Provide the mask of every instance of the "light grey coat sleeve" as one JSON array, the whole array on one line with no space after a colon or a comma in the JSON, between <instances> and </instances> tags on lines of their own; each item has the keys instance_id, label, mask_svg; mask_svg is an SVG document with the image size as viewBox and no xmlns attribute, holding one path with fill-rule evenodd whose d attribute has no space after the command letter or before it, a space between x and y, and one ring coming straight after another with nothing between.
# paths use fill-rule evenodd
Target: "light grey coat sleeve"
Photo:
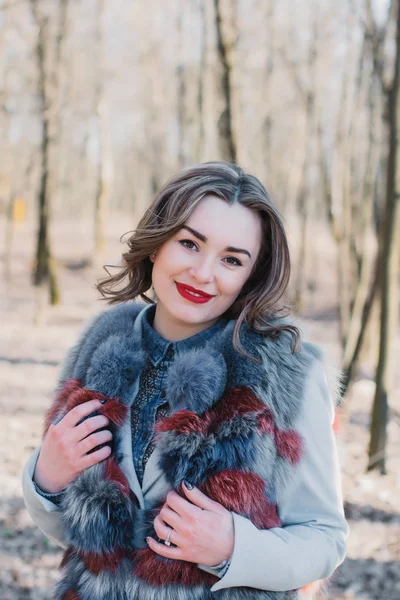
<instances>
[{"instance_id":1,"label":"light grey coat sleeve","mask_svg":"<svg viewBox=\"0 0 400 600\"><path fill-rule=\"evenodd\" d=\"M30 516L39 529L49 538L64 549L67 547L64 540L60 509L57 505L40 495L36 490L33 481L33 475L40 449L39 447L31 456L28 461L23 472L22 481L23 493L26 507Z\"/></svg>"},{"instance_id":2,"label":"light grey coat sleeve","mask_svg":"<svg viewBox=\"0 0 400 600\"><path fill-rule=\"evenodd\" d=\"M66 548L66 545L63 536L62 524L59 507L48 499L39 494L35 488L33 477L36 464L40 451L40 446L30 457L24 469L22 476L22 486L25 505L30 516L39 529L48 537L61 547ZM89 330L101 317L101 312L100 315L96 315L84 328L77 342L67 353L61 367L58 382L58 388L65 381L73 376L75 364L86 335Z\"/></svg>"},{"instance_id":3,"label":"light grey coat sleeve","mask_svg":"<svg viewBox=\"0 0 400 600\"><path fill-rule=\"evenodd\" d=\"M344 515L340 469L333 426L334 408L329 395L325 372L320 361L313 368L304 390L305 396L303 407L296 429L302 435L304 442L304 453L286 497L278 506L282 527L259 531L248 519L234 513L235 541L230 565L225 575L210 589L214 591L235 586L246 586L263 590L282 591L297 589L313 582L329 577L345 558L348 527Z\"/></svg>"}]
</instances>

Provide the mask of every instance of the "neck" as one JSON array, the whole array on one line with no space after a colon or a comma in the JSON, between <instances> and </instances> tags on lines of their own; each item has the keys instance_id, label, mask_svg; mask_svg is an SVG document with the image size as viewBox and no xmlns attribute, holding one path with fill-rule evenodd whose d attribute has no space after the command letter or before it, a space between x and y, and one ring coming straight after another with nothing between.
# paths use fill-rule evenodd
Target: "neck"
<instances>
[{"instance_id":1,"label":"neck","mask_svg":"<svg viewBox=\"0 0 400 600\"><path fill-rule=\"evenodd\" d=\"M157 305L156 307L153 325L154 330L162 337L168 341L175 342L183 340L193 336L213 326L218 320L218 319L203 323L187 323L173 319L168 315L165 314L165 312L161 306Z\"/></svg>"}]
</instances>

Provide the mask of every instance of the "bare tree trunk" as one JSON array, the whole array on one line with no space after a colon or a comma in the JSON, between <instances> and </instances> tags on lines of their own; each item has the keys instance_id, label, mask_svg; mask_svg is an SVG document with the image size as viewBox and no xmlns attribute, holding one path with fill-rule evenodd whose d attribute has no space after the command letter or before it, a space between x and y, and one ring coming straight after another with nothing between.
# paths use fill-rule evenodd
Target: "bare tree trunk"
<instances>
[{"instance_id":1,"label":"bare tree trunk","mask_svg":"<svg viewBox=\"0 0 400 600\"><path fill-rule=\"evenodd\" d=\"M296 282L294 296L294 304L300 313L304 307L304 291L306 287L307 271L307 250L308 232L310 216L310 200L307 201L309 186L309 172L312 149L312 140L315 132L314 121L314 111L315 97L314 90L310 90L306 95L306 118L305 145L302 172L301 180L297 200L297 207L300 220L300 241L296 271ZM311 60L308 67L313 68L313 63ZM312 54L316 51L313 45Z\"/></svg>"},{"instance_id":2,"label":"bare tree trunk","mask_svg":"<svg viewBox=\"0 0 400 600\"><path fill-rule=\"evenodd\" d=\"M105 226L107 213L111 191L113 167L112 153L109 129L109 119L107 107L104 96L99 102L97 109L99 121L101 144L101 154L99 162L98 183L96 195L95 206L95 262L98 262L104 252L106 245L106 239Z\"/></svg>"},{"instance_id":3,"label":"bare tree trunk","mask_svg":"<svg viewBox=\"0 0 400 600\"><path fill-rule=\"evenodd\" d=\"M369 47L370 31L366 29L362 48L348 122L339 123L336 146L344 158L341 160L342 176L341 190L342 196L342 214L340 221L334 212L330 176L326 162L323 158L322 133L319 127L321 177L329 222L334 237L338 245L338 282L340 338L343 350L343 361L344 379L342 385L343 396L348 389L364 340L377 286L376 280L377 264L371 269L369 257L369 236L371 232L373 207L375 196L374 182L378 176L379 156L380 151L375 132L377 127L376 77L373 72L372 77L365 69L367 51ZM365 141L367 145L367 158L364 170L360 172L357 158L359 150L354 124L357 111L361 109L362 87L364 78L368 86L369 135ZM348 72L345 77L341 106L346 107L350 98L349 89L351 83ZM360 215L360 219L354 219L353 214ZM364 181L359 190L359 181ZM358 248L357 239L362 239Z\"/></svg>"},{"instance_id":4,"label":"bare tree trunk","mask_svg":"<svg viewBox=\"0 0 400 600\"><path fill-rule=\"evenodd\" d=\"M231 76L232 66L229 57L228 43L223 32L222 16L221 11L220 0L214 0L215 17L215 21L217 36L217 47L218 55L221 67L221 79L220 83L221 91L221 96L223 100L223 108L218 120L217 124L220 152L220 159L235 163L237 158L237 151L235 138L233 130L232 103L232 93Z\"/></svg>"},{"instance_id":5,"label":"bare tree trunk","mask_svg":"<svg viewBox=\"0 0 400 600\"><path fill-rule=\"evenodd\" d=\"M284 48L280 48L280 53L292 75L293 81L304 104L305 112L304 151L301 173L297 195L297 211L300 221L300 240L296 270L296 277L293 301L299 311L303 310L304 300L304 291L306 287L308 254L307 244L309 236L308 231L310 218L312 210L310 188L310 168L312 164L316 130L315 110L316 86L316 76L315 72L318 40L318 18L314 19L312 33L312 40L309 47L307 63L308 71L308 82L303 82L298 71L296 63L289 59Z\"/></svg>"},{"instance_id":6,"label":"bare tree trunk","mask_svg":"<svg viewBox=\"0 0 400 600\"><path fill-rule=\"evenodd\" d=\"M338 257L337 262L339 306L339 335L342 349L346 342L346 337L350 320L350 300L349 277L349 241L348 234L343 234L338 243Z\"/></svg>"},{"instance_id":7,"label":"bare tree trunk","mask_svg":"<svg viewBox=\"0 0 400 600\"><path fill-rule=\"evenodd\" d=\"M373 280L369 288L368 293L363 304L361 316L359 324L358 333L357 337L351 338L349 346L354 344L354 350L346 356L346 362L344 362L343 371L343 375L341 385L342 396L345 396L353 376L354 370L359 358L363 344L376 295L378 276L378 267L376 264Z\"/></svg>"},{"instance_id":8,"label":"bare tree trunk","mask_svg":"<svg viewBox=\"0 0 400 600\"><path fill-rule=\"evenodd\" d=\"M96 46L98 66L96 93L96 110L98 118L98 136L100 152L98 158L98 169L94 216L94 252L92 264L100 264L106 245L105 223L111 190L113 167L112 154L109 127L109 119L104 90L103 77L103 47L104 33L103 29L104 7L104 0L98 0L98 4L96 34Z\"/></svg>"},{"instance_id":9,"label":"bare tree trunk","mask_svg":"<svg viewBox=\"0 0 400 600\"><path fill-rule=\"evenodd\" d=\"M201 163L203 155L205 141L204 112L204 102L205 76L207 60L207 50L206 27L206 16L204 3L200 1L200 12L202 36L201 56L199 68L199 75L197 96L198 118L199 130L196 145L196 160Z\"/></svg>"},{"instance_id":10,"label":"bare tree trunk","mask_svg":"<svg viewBox=\"0 0 400 600\"><path fill-rule=\"evenodd\" d=\"M176 67L177 89L177 117L178 139L178 165L179 169L183 169L185 165L184 140L185 130L185 97L186 93L185 76L185 65L179 62ZM178 51L179 61L183 59L182 17L183 18L182 12L184 9L181 5L177 17L177 30L176 34L179 41L179 53Z\"/></svg>"},{"instance_id":11,"label":"bare tree trunk","mask_svg":"<svg viewBox=\"0 0 400 600\"><path fill-rule=\"evenodd\" d=\"M396 10L396 54L393 78L387 96L387 122L389 143L388 154L387 177L385 211L379 241L380 276L379 281L379 288L381 301L379 358L376 379L376 389L372 413L371 434L368 454L369 458L368 470L379 468L382 474L386 474L386 453L388 410L388 400L391 392L392 382L393 357L391 352L394 336L397 331L398 321L398 275L400 228L400 204L399 200L400 188L400 172L398 164L398 141L400 133L399 106L400 60L400 0L395 0Z\"/></svg>"},{"instance_id":12,"label":"bare tree trunk","mask_svg":"<svg viewBox=\"0 0 400 600\"><path fill-rule=\"evenodd\" d=\"M349 325L343 351L343 368L345 375L345 380L342 386L343 394L347 391L351 376L360 351L364 332L370 313L377 285L377 263L373 271L373 280L370 284L371 270L368 263L368 240L372 223L374 199L374 181L378 173L379 151L377 142L375 138L376 118L376 104L375 100L376 82L373 75L369 88L369 144L364 183L360 200L362 204L361 219L361 228L362 244L360 250L360 254L357 258L358 262L358 277Z\"/></svg>"},{"instance_id":13,"label":"bare tree trunk","mask_svg":"<svg viewBox=\"0 0 400 600\"><path fill-rule=\"evenodd\" d=\"M14 210L15 196L10 179L9 175L5 175L1 180L1 184L0 205L4 204L6 211L6 217L4 237L4 260L3 264L5 281L10 284L12 280L11 255L12 251L12 244L14 229L14 221L13 216ZM0 130L4 127L4 131L9 131L10 127L10 117L9 113L6 109L8 68L4 59L0 64ZM7 8L1 13L2 21L2 26L0 30L0 48L3 50L5 42L9 33L9 12Z\"/></svg>"},{"instance_id":14,"label":"bare tree trunk","mask_svg":"<svg viewBox=\"0 0 400 600\"><path fill-rule=\"evenodd\" d=\"M270 188L275 189L272 182L273 174L273 170L272 135L273 120L271 112L271 97L272 79L274 71L274 14L275 4L274 0L268 0L266 11L267 50L268 54L265 68L263 96L265 99L266 108L267 112L263 118L262 127L262 145L265 159L264 160L267 170L268 179Z\"/></svg>"},{"instance_id":15,"label":"bare tree trunk","mask_svg":"<svg viewBox=\"0 0 400 600\"><path fill-rule=\"evenodd\" d=\"M343 108L343 113L338 123L336 142L336 160L340 157L339 172L339 195L341 207L341 213L340 224L335 232L339 235L336 239L338 247L337 272L338 278L339 335L342 349L345 345L351 316L352 292L351 281L352 277L351 248L354 235L351 206L352 180L357 176L352 169L353 164L352 155L352 140L354 136L354 104L352 100L350 71L346 71L344 79L341 100ZM361 78L358 78L358 85L361 86ZM347 109L348 105L352 108Z\"/></svg>"},{"instance_id":16,"label":"bare tree trunk","mask_svg":"<svg viewBox=\"0 0 400 600\"><path fill-rule=\"evenodd\" d=\"M59 76L61 49L64 38L67 6L67 0L61 0L59 6L59 25L56 43L56 56L51 81L55 95L51 100L48 88L50 84L46 72L46 52L49 41L46 37L48 24L47 19L40 14L39 7L39 0L30 0L32 14L37 27L36 55L38 74L38 94L41 105L41 123L42 127L41 144L41 155L40 180L38 196L39 214L39 223L36 250L36 265L33 279L35 286L43 288L48 286L51 305L58 304L60 300L59 286L56 278L54 261L51 257L49 231L50 205L49 174L51 136L50 131L50 119L58 114L60 109L59 84ZM44 294L43 289L38 293L39 301L37 320L43 309ZM57 130L53 135L53 142L57 135Z\"/></svg>"},{"instance_id":17,"label":"bare tree trunk","mask_svg":"<svg viewBox=\"0 0 400 600\"><path fill-rule=\"evenodd\" d=\"M50 263L50 255L48 233L48 224L49 202L47 190L48 183L49 143L49 127L46 100L45 46L45 39L44 24L38 10L38 0L31 0L31 4L33 16L38 29L38 33L36 45L36 53L39 78L38 84L39 90L39 96L41 104L41 153L40 180L38 196L39 206L39 225L36 250L36 264L34 276L34 284L38 286L49 280Z\"/></svg>"}]
</instances>

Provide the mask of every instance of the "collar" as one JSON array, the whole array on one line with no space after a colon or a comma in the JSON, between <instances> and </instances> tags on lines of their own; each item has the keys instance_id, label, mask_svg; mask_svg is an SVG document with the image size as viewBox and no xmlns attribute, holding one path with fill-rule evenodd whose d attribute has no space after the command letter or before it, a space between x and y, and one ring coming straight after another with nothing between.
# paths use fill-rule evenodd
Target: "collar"
<instances>
[{"instance_id":1,"label":"collar","mask_svg":"<svg viewBox=\"0 0 400 600\"><path fill-rule=\"evenodd\" d=\"M158 366L165 358L172 360L174 355L183 353L194 349L201 348L215 335L226 327L228 320L224 318L220 318L214 325L203 331L185 339L175 342L167 340L157 333L153 327L154 315L155 317L156 303L145 307L142 311L141 328L142 339L147 355L154 366Z\"/></svg>"}]
</instances>

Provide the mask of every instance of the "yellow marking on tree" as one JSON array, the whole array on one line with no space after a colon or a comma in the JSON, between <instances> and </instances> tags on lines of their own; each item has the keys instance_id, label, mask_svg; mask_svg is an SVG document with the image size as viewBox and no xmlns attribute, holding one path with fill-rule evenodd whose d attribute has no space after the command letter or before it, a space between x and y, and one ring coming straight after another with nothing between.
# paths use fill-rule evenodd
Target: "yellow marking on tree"
<instances>
[{"instance_id":1,"label":"yellow marking on tree","mask_svg":"<svg viewBox=\"0 0 400 600\"><path fill-rule=\"evenodd\" d=\"M20 223L24 221L25 220L26 212L26 204L24 198L19 197L15 200L13 208L13 219L16 223Z\"/></svg>"}]
</instances>

